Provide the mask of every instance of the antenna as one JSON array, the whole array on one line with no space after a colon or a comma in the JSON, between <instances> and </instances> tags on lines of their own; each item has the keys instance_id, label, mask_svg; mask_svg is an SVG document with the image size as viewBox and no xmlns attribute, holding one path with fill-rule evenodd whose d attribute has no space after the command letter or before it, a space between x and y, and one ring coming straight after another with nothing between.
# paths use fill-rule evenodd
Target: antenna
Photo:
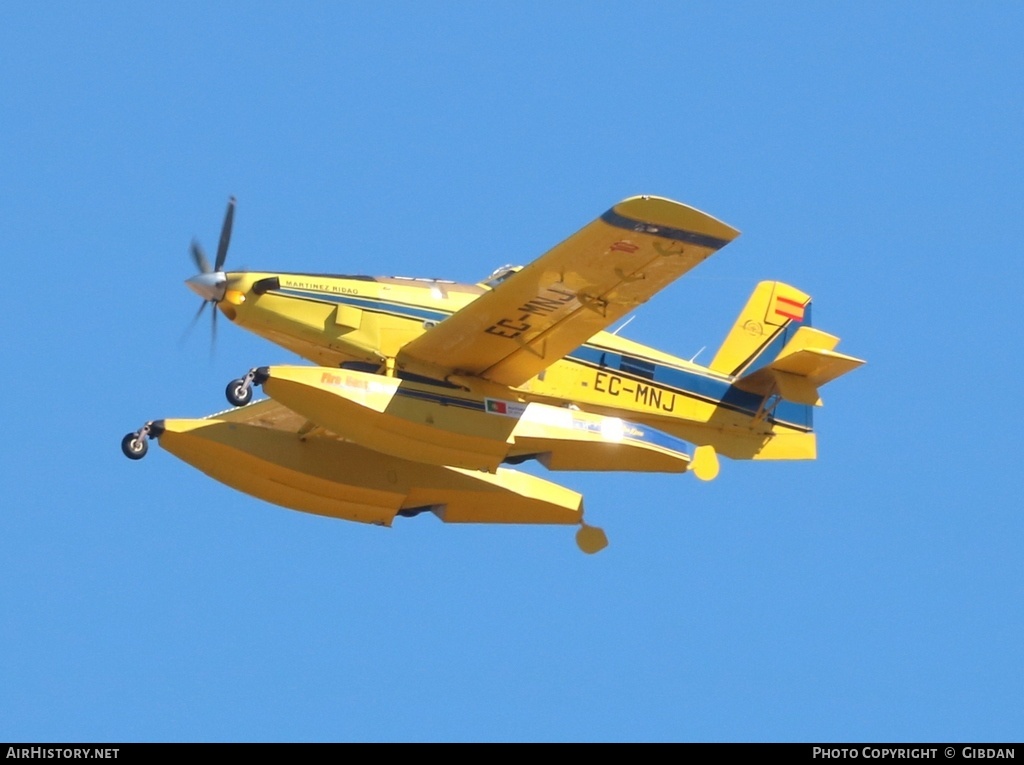
<instances>
[{"instance_id":1,"label":"antenna","mask_svg":"<svg viewBox=\"0 0 1024 765\"><path fill-rule=\"evenodd\" d=\"M613 335L617 335L623 329L635 318L635 313L628 318L628 319L612 332Z\"/></svg>"}]
</instances>

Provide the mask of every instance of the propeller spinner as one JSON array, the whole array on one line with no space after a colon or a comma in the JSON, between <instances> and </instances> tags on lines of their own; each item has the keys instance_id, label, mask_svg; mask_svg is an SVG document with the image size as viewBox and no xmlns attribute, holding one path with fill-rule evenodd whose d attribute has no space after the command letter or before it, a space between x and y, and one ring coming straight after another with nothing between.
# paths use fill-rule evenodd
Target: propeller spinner
<instances>
[{"instance_id":1,"label":"propeller spinner","mask_svg":"<svg viewBox=\"0 0 1024 765\"><path fill-rule=\"evenodd\" d=\"M225 298L227 279L223 269L231 236L236 199L232 196L229 200L222 228L215 261L212 268L204 251L198 241L193 239L190 248L190 253L199 273L186 280L185 284L202 298L203 302L192 320L189 329L198 321L209 302L215 304ZM214 308L212 316L212 342L216 340L217 312Z\"/></svg>"}]
</instances>

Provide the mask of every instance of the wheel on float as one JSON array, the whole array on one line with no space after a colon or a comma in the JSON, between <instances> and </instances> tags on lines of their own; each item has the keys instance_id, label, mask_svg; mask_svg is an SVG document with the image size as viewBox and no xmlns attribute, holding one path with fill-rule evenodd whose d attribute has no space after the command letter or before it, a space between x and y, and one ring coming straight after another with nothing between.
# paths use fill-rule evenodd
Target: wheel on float
<instances>
[{"instance_id":1,"label":"wheel on float","mask_svg":"<svg viewBox=\"0 0 1024 765\"><path fill-rule=\"evenodd\" d=\"M245 406L252 400L253 390L251 385L247 386L243 378L239 378L231 381L227 386L225 391L227 400L232 406L239 407Z\"/></svg>"},{"instance_id":2,"label":"wheel on float","mask_svg":"<svg viewBox=\"0 0 1024 765\"><path fill-rule=\"evenodd\" d=\"M121 443L122 451L127 458L134 460L138 460L143 458L148 451L148 441L140 436L138 433L133 432L124 436Z\"/></svg>"}]
</instances>

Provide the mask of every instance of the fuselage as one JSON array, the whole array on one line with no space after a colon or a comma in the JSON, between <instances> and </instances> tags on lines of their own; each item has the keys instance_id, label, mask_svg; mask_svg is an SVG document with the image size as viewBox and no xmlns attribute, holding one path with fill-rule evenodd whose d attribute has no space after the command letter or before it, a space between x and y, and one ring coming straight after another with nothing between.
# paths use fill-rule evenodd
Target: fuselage
<instances>
[{"instance_id":1,"label":"fuselage","mask_svg":"<svg viewBox=\"0 0 1024 765\"><path fill-rule=\"evenodd\" d=\"M402 347L491 289L487 284L461 284L442 280L338 275L235 272L227 274L227 289L218 307L233 322L323 367L344 367L468 389L483 396L501 396L522 401L574 406L580 409L642 423L697 444L713 445L723 455L740 458L814 458L814 441L808 408L772 400L737 388L732 377L608 332L602 332L515 389L455 373L439 378L438 370L398 359Z\"/></svg>"}]
</instances>

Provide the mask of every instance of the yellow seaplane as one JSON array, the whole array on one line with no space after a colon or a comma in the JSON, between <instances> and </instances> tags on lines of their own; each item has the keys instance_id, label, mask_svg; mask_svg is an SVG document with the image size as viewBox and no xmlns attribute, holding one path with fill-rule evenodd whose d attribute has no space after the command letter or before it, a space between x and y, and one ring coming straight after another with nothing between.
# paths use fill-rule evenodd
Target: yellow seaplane
<instances>
[{"instance_id":1,"label":"yellow seaplane","mask_svg":"<svg viewBox=\"0 0 1024 765\"><path fill-rule=\"evenodd\" d=\"M758 284L711 362L706 367L605 330L738 236L736 229L690 206L655 196L635 196L622 201L526 267L505 266L477 285L423 278L224 271L236 202L229 201L214 265L195 241L190 252L200 272L185 283L203 298L196 320L209 303L230 321L307 359L312 365L259 366L226 386L230 410L199 419L156 419L124 437L121 450L132 460L145 456L150 438L181 459L232 488L287 508L382 526L429 511L445 522L553 524L575 525L578 546L590 554L608 545L603 530L585 523L581 494L511 467L533 459L550 471L690 472L707 481L719 473L719 458L781 460L816 458L812 413L821 386L865 362L836 351L838 337L811 327L811 297L777 280ZM270 398L251 402L257 385Z\"/></svg>"}]
</instances>

